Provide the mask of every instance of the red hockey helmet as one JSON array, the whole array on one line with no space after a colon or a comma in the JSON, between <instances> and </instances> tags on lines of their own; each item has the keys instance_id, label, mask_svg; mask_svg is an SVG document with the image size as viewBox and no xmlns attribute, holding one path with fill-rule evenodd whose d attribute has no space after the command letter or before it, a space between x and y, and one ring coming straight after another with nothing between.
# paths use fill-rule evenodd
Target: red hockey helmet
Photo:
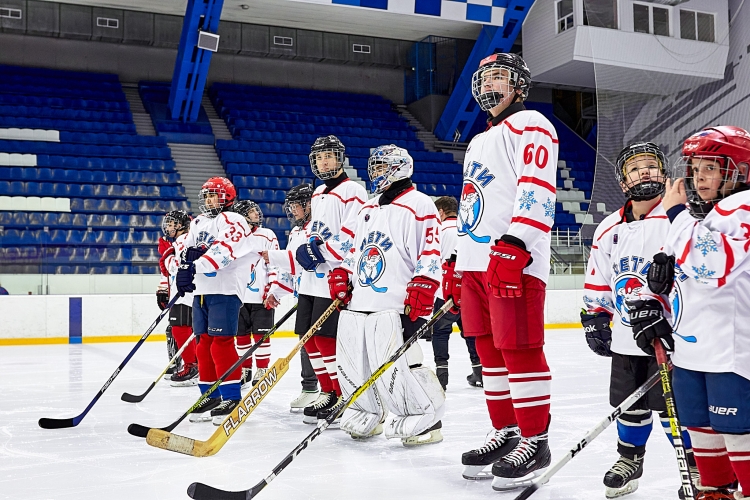
<instances>
[{"instance_id":1,"label":"red hockey helmet","mask_svg":"<svg viewBox=\"0 0 750 500\"><path fill-rule=\"evenodd\" d=\"M200 198L201 202L199 206L202 213L210 217L215 217L225 209L229 208L234 202L236 198L236 189L229 179L222 177L212 177L204 183L200 191ZM208 206L207 198L211 195L217 195L216 201L211 203L212 206Z\"/></svg>"}]
</instances>

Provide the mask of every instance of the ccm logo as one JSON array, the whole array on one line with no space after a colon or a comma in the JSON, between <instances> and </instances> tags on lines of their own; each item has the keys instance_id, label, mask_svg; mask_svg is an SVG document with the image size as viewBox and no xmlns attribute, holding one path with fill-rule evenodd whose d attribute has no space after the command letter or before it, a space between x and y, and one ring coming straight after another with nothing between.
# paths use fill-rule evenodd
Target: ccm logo
<instances>
[{"instance_id":1,"label":"ccm logo","mask_svg":"<svg viewBox=\"0 0 750 500\"><path fill-rule=\"evenodd\" d=\"M733 408L721 407L710 405L709 407L709 411L715 414L721 415L725 415L729 416L732 415L737 416L737 408Z\"/></svg>"}]
</instances>

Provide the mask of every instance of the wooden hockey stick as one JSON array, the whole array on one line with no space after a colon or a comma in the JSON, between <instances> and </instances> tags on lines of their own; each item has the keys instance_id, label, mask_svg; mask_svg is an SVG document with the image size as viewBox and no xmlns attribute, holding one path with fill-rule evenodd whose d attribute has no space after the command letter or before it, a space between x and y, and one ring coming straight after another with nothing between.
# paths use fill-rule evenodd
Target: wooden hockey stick
<instances>
[{"instance_id":1,"label":"wooden hockey stick","mask_svg":"<svg viewBox=\"0 0 750 500\"><path fill-rule=\"evenodd\" d=\"M294 347L288 356L278 359L232 412L206 441L196 440L158 429L149 430L147 436L147 443L152 446L167 450L197 457L207 457L217 453L254 410L288 370L289 365L297 353L340 305L341 301L337 299L329 306Z\"/></svg>"}]
</instances>

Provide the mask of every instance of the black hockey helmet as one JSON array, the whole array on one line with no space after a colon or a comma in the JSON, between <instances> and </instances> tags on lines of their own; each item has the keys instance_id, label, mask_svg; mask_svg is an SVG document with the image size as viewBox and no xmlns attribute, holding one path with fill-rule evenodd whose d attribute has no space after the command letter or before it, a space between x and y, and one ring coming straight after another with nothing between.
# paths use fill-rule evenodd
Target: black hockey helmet
<instances>
[{"instance_id":1,"label":"black hockey helmet","mask_svg":"<svg viewBox=\"0 0 750 500\"><path fill-rule=\"evenodd\" d=\"M514 53L497 53L484 58L480 63L479 67L472 76L472 94L482 110L487 112L501 103L508 93L520 90L522 94L514 96L511 103L519 99L524 100L528 97L528 93L531 86L531 73L522 57ZM508 71L509 83L506 93L495 91L483 92L483 83L487 72L494 69Z\"/></svg>"},{"instance_id":2,"label":"black hockey helmet","mask_svg":"<svg viewBox=\"0 0 750 500\"><path fill-rule=\"evenodd\" d=\"M330 179L336 177L343 168L345 157L345 147L341 141L333 135L323 137L319 137L311 147L311 151L309 157L311 168L315 176L322 180ZM316 159L319 154L329 152L334 154L336 161L336 168L331 170L321 171L318 166Z\"/></svg>"},{"instance_id":3,"label":"black hockey helmet","mask_svg":"<svg viewBox=\"0 0 750 500\"><path fill-rule=\"evenodd\" d=\"M187 231L191 221L189 214L183 210L173 210L166 213L162 221L162 225L161 225L163 234L168 238L174 238L182 231ZM170 230L173 234L169 234Z\"/></svg>"},{"instance_id":4,"label":"black hockey helmet","mask_svg":"<svg viewBox=\"0 0 750 500\"><path fill-rule=\"evenodd\" d=\"M622 186L626 195L630 200L637 201L651 200L664 193L668 167L668 161L659 146L651 142L636 142L622 149L616 160L616 179ZM646 181L641 181L638 171L643 165L636 166L635 178L630 177L630 172L626 172L627 163L632 160L638 160L648 162L644 165L652 166L652 161L659 169L661 176L657 178L651 178Z\"/></svg>"},{"instance_id":5,"label":"black hockey helmet","mask_svg":"<svg viewBox=\"0 0 750 500\"><path fill-rule=\"evenodd\" d=\"M263 214L258 204L249 200L241 200L239 201L235 201L232 207L232 211L244 217L252 227L262 227L263 223ZM258 221L252 221L248 218L251 211L255 211L258 215Z\"/></svg>"},{"instance_id":6,"label":"black hockey helmet","mask_svg":"<svg viewBox=\"0 0 750 500\"><path fill-rule=\"evenodd\" d=\"M287 217L294 226L301 227L310 219L310 203L313 193L313 186L308 183L302 183L290 189L286 195L284 205L284 211ZM301 205L305 211L304 217L300 219L296 219L292 213L291 209L291 205L295 203Z\"/></svg>"}]
</instances>

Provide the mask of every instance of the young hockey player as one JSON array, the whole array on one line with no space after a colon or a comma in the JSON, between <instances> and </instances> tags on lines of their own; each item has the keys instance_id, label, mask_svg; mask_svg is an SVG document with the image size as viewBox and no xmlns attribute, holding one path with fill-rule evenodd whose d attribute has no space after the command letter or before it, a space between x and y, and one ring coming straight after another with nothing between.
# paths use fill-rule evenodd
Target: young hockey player
<instances>
[{"instance_id":1,"label":"young hockey player","mask_svg":"<svg viewBox=\"0 0 750 500\"><path fill-rule=\"evenodd\" d=\"M493 489L516 488L517 479L548 466L551 459L547 438L549 420L551 376L543 350L545 289L549 273L550 234L555 212L558 141L555 129L542 114L524 109L523 101L527 96L531 80L529 71L522 58L515 54L500 53L483 59L472 80L472 92L481 109L489 113L488 129L471 140L464 162L464 183L459 207L457 259L447 259L444 271L444 296L462 305L464 335L476 337L476 348L481 361L485 395L493 428L485 445L462 455L464 477L474 479L490 477L482 470L492 463Z\"/></svg>"},{"instance_id":2,"label":"young hockey player","mask_svg":"<svg viewBox=\"0 0 750 500\"><path fill-rule=\"evenodd\" d=\"M168 301L178 293L174 283L179 266L179 260L185 249L184 243L187 235L191 220L187 212L180 210L167 212L162 221L162 230L165 237L172 241L170 247L163 253L159 263L162 275L167 275ZM176 304L169 311L169 321L172 335L178 351L192 335L192 312L193 294L187 293L177 300ZM172 386L192 386L197 384L198 370L194 342L190 342L181 355L183 363L182 368L170 377Z\"/></svg>"},{"instance_id":3,"label":"young hockey player","mask_svg":"<svg viewBox=\"0 0 750 500\"><path fill-rule=\"evenodd\" d=\"M448 368L450 335L453 328L453 323L457 324L466 343L472 367L472 373L466 377L469 385L476 387L482 387L482 368L475 347L475 337L464 337L460 313L447 312L433 327L432 341L437 376L443 389L446 390L449 376ZM451 196L444 196L434 201L439 214L441 222L441 255L443 262L455 252L457 241L456 223L458 204L456 199ZM442 290L439 289L436 294L434 312L442 307L445 301L442 297Z\"/></svg>"},{"instance_id":4,"label":"young hockey player","mask_svg":"<svg viewBox=\"0 0 750 500\"><path fill-rule=\"evenodd\" d=\"M274 326L274 312L273 307L266 307L265 298L268 293L278 293L279 283L277 279L277 268L269 266L262 260L252 265L239 315L236 342L237 353L240 357L252 346L253 342L257 342ZM265 244L263 251L278 250L278 243L275 233L270 229L263 227L263 215L259 206L251 201L243 200L234 202L232 210L244 217L251 229L253 235L264 240ZM241 384L243 388L247 388L258 383L268 370L271 353L271 343L270 338L264 341L254 354L257 369L254 376L252 372L253 362L252 356L243 362Z\"/></svg>"},{"instance_id":5,"label":"young hockey player","mask_svg":"<svg viewBox=\"0 0 750 500\"><path fill-rule=\"evenodd\" d=\"M750 314L750 211L750 194L747 183L750 160L750 133L738 127L718 126L704 129L690 137L683 144L681 166L687 170L672 177L684 177L668 183L662 204L671 223L663 253L657 254L648 273L648 285L652 293L646 293L630 306L630 319L636 344L649 354L653 354L653 341L662 342L666 350L673 351L673 387L680 423L688 428L700 477L696 499L742 499L750 497ZM736 479L740 490L732 492ZM666 320L672 315L672 325Z\"/></svg>"},{"instance_id":6,"label":"young hockey player","mask_svg":"<svg viewBox=\"0 0 750 500\"><path fill-rule=\"evenodd\" d=\"M345 152L344 146L335 136L319 137L311 147L310 162L313 174L324 182L313 193L308 241L298 247L296 251L296 260L303 270L300 281L295 331L299 335L304 335L331 304L327 280L328 272L339 266L353 244L356 214L367 199L366 190L359 184L349 179L344 170ZM336 368L336 334L339 314L337 310L322 325L305 347L321 388L320 396L315 401L304 409L304 422L313 424L317 422L317 413L335 405L341 393Z\"/></svg>"},{"instance_id":7,"label":"young hockey player","mask_svg":"<svg viewBox=\"0 0 750 500\"><path fill-rule=\"evenodd\" d=\"M162 312L170 302L170 291L169 287L170 277L168 270L164 266L160 265L160 271L161 275L159 284L156 293L157 305ZM170 361L173 358L179 349L172 334L172 327L168 324L165 331L166 335L167 356ZM172 245L173 239L169 238L165 235L161 235L158 241L158 252L161 260L165 253L173 251ZM178 371L182 363L181 357L178 357L172 365L166 371L163 378L170 381L172 375Z\"/></svg>"},{"instance_id":8,"label":"young hockey player","mask_svg":"<svg viewBox=\"0 0 750 500\"><path fill-rule=\"evenodd\" d=\"M255 236L243 216L230 211L236 197L236 189L228 179L214 176L205 182L200 192L202 213L193 220L185 242L186 250L176 277L176 288L183 293L195 292L193 306L193 327L196 335L200 335L196 351L198 362L200 391L204 392L238 360L234 337L237 331L239 313L247 284L247 270L256 265L266 245L265 238ZM213 420L217 426L239 404L241 369L237 369L226 377L215 393L193 412L190 418L192 422ZM211 409L210 418L205 415Z\"/></svg>"},{"instance_id":9,"label":"young hockey player","mask_svg":"<svg viewBox=\"0 0 750 500\"><path fill-rule=\"evenodd\" d=\"M624 207L604 219L596 229L586 272L584 303L586 308L580 315L589 347L598 355L611 357L610 404L615 407L619 405L659 369L655 358L645 355L632 338L627 304L639 295L646 284L646 277L653 255L659 252L669 229L669 221L660 203L664 190L667 166L665 155L657 145L649 142L639 142L626 147L618 154L614 176L628 199ZM670 424L661 385L656 385L651 391L617 419L619 459L604 476L605 494L608 499L630 494L638 488L638 480L642 475L646 442L652 430L652 411L657 412L663 428L670 440L672 439ZM691 468L696 470L688 434L683 432L683 441ZM610 321L614 321L614 328L610 330Z\"/></svg>"},{"instance_id":10,"label":"young hockey player","mask_svg":"<svg viewBox=\"0 0 750 500\"><path fill-rule=\"evenodd\" d=\"M413 160L406 150L393 145L376 147L369 159L368 168L372 191L378 195L366 203L357 216L354 244L340 267L330 272L329 282L331 297L342 299L349 307L340 314L337 343L337 358L343 395L348 397L425 322L424 317L432 314L435 294L440 285L440 222L434 205L428 196L418 192L412 185ZM401 438L404 447L442 442L441 426L445 397L435 373L422 365L422 348L416 342L376 383L347 409L341 419L341 428L358 440L382 433L387 408L393 414L385 427L386 438ZM329 411L339 411L338 405Z\"/></svg>"},{"instance_id":11,"label":"young hockey player","mask_svg":"<svg viewBox=\"0 0 750 500\"><path fill-rule=\"evenodd\" d=\"M297 296L302 270L301 266L296 262L296 252L298 247L307 243L311 209L311 201L313 193L313 185L306 183L302 183L289 190L285 198L284 210L288 218L294 226L289 233L287 247L285 251L267 251L262 254L267 265L277 266L281 275L287 274L293 285L293 293ZM299 412L316 401L319 395L318 381L305 348L303 347L300 352L301 366L302 390L299 396L290 403L292 412ZM266 299L274 308L282 297L272 293ZM282 286L280 291L283 295L284 290Z\"/></svg>"}]
</instances>

